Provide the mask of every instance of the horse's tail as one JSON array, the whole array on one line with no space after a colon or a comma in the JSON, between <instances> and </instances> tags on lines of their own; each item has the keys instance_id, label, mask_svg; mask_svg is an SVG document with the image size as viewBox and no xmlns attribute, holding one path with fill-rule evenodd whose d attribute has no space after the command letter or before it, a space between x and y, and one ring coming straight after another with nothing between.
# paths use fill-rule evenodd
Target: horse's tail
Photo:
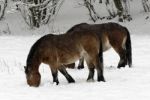
<instances>
[{"instance_id":1,"label":"horse's tail","mask_svg":"<svg viewBox=\"0 0 150 100\"><path fill-rule=\"evenodd\" d=\"M125 46L126 46L126 52L127 62L130 68L132 65L132 52L131 39L130 34L127 28L125 28L125 29L127 33L127 38Z\"/></svg>"},{"instance_id":2,"label":"horse's tail","mask_svg":"<svg viewBox=\"0 0 150 100\"><path fill-rule=\"evenodd\" d=\"M102 39L100 39L100 43L99 54L99 58L101 63L103 63L103 46Z\"/></svg>"}]
</instances>

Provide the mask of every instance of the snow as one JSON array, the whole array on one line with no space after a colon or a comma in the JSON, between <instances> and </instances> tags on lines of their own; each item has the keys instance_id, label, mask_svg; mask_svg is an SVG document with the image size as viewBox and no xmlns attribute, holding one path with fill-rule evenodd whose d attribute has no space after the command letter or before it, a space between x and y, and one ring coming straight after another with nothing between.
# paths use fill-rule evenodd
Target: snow
<instances>
[{"instance_id":1,"label":"snow","mask_svg":"<svg viewBox=\"0 0 150 100\"><path fill-rule=\"evenodd\" d=\"M43 26L42 28L38 29L31 30L24 22L22 18L18 12L12 13L7 13L5 19L0 22L0 99L3 100L48 100L46 99L55 100L79 100L79 99L83 100L87 99L88 100L143 100L149 100L150 98L150 63L149 61L150 57L149 53L150 49L150 34L149 36L150 30L149 31L150 23L150 19L144 19L150 15L143 13L141 9L140 12L132 12L132 16L135 19L131 22L120 23L128 28L131 34L132 45L133 53L133 67L131 68L127 67L119 69L117 69L117 65L119 60L118 56L113 49L111 49L104 53L104 76L107 82L96 82L96 72L95 75L95 82L85 82L88 75L88 71L87 66L84 70L72 69L67 69L69 74L75 79L76 83L71 84L67 83L67 81L64 76L59 73L59 78L60 84L58 85L53 84L52 79L51 72L48 66L43 63L40 67L40 72L42 77L40 86L38 88L30 87L27 85L23 66L25 65L27 56L31 47L35 41L45 34L52 32L49 26ZM54 23L54 29L57 33L66 31L73 25L82 22L87 22L91 23L88 18L86 14L85 9L78 7L69 0L69 1L64 4L61 10ZM69 10L74 8L74 13ZM106 20L102 21L96 23L106 22ZM116 22L116 19L110 21ZM77 12L80 14L76 16ZM71 8L69 9L67 7Z\"/></svg>"},{"instance_id":2,"label":"snow","mask_svg":"<svg viewBox=\"0 0 150 100\"><path fill-rule=\"evenodd\" d=\"M58 100L58 99L65 100L72 100L81 99L96 100L101 99L108 100L112 99L129 100L133 99L140 100L144 99L145 100L150 98L149 91L150 93L150 76L149 69L150 71L149 62L150 57L149 52L150 44L149 46L150 39L149 41L150 36L148 35L143 36L135 35L131 35L132 40L133 56L133 67L131 68L126 67L126 68L117 69L116 66L118 62L119 58L117 54L112 49L104 53L104 75L106 79L106 82L97 82L95 77L95 82L85 82L88 74L88 69L86 68L82 70L72 69L68 69L68 71L73 77L76 81L76 83L68 84L66 79L59 73L59 77L60 83L58 86L52 83L52 78L51 73L48 66L43 64L40 66L40 70L42 77L41 84L38 88L30 87L27 85L24 73L23 67L25 64L26 57L32 44L41 36L4 36L0 37L0 47L1 45L0 52L1 56L0 57L0 80L1 78L0 87L1 87L0 92L0 97L3 100L20 100L18 99L26 100L30 100L34 99L39 100L47 99Z\"/></svg>"}]
</instances>

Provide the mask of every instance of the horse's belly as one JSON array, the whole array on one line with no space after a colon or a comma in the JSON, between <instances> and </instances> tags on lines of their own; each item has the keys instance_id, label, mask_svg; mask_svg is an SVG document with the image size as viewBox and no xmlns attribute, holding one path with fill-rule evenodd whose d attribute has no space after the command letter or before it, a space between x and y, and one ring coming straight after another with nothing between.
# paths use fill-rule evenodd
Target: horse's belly
<instances>
[{"instance_id":1,"label":"horse's belly","mask_svg":"<svg viewBox=\"0 0 150 100\"><path fill-rule=\"evenodd\" d=\"M73 63L78 60L79 60L80 56L79 54L75 54L69 53L71 54L64 54L64 55L60 57L60 62L63 64L69 64Z\"/></svg>"},{"instance_id":2,"label":"horse's belly","mask_svg":"<svg viewBox=\"0 0 150 100\"><path fill-rule=\"evenodd\" d=\"M108 39L105 40L107 41L103 41L103 52L104 52L110 49L111 47L111 45Z\"/></svg>"},{"instance_id":3,"label":"horse's belly","mask_svg":"<svg viewBox=\"0 0 150 100\"><path fill-rule=\"evenodd\" d=\"M71 57L68 59L67 60L65 63L66 64L70 64L76 62L78 60L79 60L80 57L78 56L73 56L75 57Z\"/></svg>"}]
</instances>

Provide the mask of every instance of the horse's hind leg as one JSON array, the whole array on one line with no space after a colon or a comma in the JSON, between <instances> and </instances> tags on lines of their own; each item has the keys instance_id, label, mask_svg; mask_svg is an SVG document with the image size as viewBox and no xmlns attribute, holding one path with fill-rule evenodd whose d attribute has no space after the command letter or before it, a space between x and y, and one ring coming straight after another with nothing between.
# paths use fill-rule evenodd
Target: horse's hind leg
<instances>
[{"instance_id":1,"label":"horse's hind leg","mask_svg":"<svg viewBox=\"0 0 150 100\"><path fill-rule=\"evenodd\" d=\"M118 68L125 67L127 65L126 52L124 49L121 54L120 52L119 54L120 56L120 60L118 64Z\"/></svg>"},{"instance_id":2,"label":"horse's hind leg","mask_svg":"<svg viewBox=\"0 0 150 100\"><path fill-rule=\"evenodd\" d=\"M57 68L51 68L51 70L53 78L53 82L55 83L55 81L57 86L59 84L58 77L58 72Z\"/></svg>"},{"instance_id":3,"label":"horse's hind leg","mask_svg":"<svg viewBox=\"0 0 150 100\"><path fill-rule=\"evenodd\" d=\"M120 60L118 64L117 68L125 67L125 65L127 65L126 51L124 48L120 47L113 48L115 49L115 50L118 54L120 58Z\"/></svg>"},{"instance_id":4,"label":"horse's hind leg","mask_svg":"<svg viewBox=\"0 0 150 100\"><path fill-rule=\"evenodd\" d=\"M89 75L88 76L87 81L93 81L94 79L94 74L95 70L94 72L95 66L91 63L87 62L88 67L89 71Z\"/></svg>"},{"instance_id":5,"label":"horse's hind leg","mask_svg":"<svg viewBox=\"0 0 150 100\"><path fill-rule=\"evenodd\" d=\"M82 58L79 60L78 69L83 69L84 67L84 58Z\"/></svg>"},{"instance_id":6,"label":"horse's hind leg","mask_svg":"<svg viewBox=\"0 0 150 100\"><path fill-rule=\"evenodd\" d=\"M65 66L61 66L59 69L59 70L66 78L69 83L74 83L75 81L68 73L64 67Z\"/></svg>"},{"instance_id":7,"label":"horse's hind leg","mask_svg":"<svg viewBox=\"0 0 150 100\"><path fill-rule=\"evenodd\" d=\"M100 62L99 56L96 57L90 61L86 60L87 62L87 63L89 70L89 75L87 81L93 80L94 74L94 70L96 67L97 73L97 81L105 81L103 74L103 62Z\"/></svg>"},{"instance_id":8,"label":"horse's hind leg","mask_svg":"<svg viewBox=\"0 0 150 100\"><path fill-rule=\"evenodd\" d=\"M97 79L98 81L102 81L105 82L105 80L103 74L103 58L99 58L99 56L97 56L96 59L96 63L95 64L97 72Z\"/></svg>"}]
</instances>

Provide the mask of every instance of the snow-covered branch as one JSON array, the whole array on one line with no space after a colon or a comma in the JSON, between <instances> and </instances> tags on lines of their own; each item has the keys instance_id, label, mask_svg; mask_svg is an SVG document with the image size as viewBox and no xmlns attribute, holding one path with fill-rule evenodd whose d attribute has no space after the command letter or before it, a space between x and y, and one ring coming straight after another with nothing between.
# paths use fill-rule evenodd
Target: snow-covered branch
<instances>
[{"instance_id":1,"label":"snow-covered branch","mask_svg":"<svg viewBox=\"0 0 150 100\"><path fill-rule=\"evenodd\" d=\"M23 17L26 23L31 27L38 27L43 24L47 24L50 19L54 18L53 16L57 13L59 8L60 8L61 4L64 0L46 0L42 2L38 0L38 3L32 2L24 2L22 1L17 3L17 5L19 9L20 10Z\"/></svg>"},{"instance_id":2,"label":"snow-covered branch","mask_svg":"<svg viewBox=\"0 0 150 100\"><path fill-rule=\"evenodd\" d=\"M4 16L7 5L7 0L0 0L0 21Z\"/></svg>"},{"instance_id":3,"label":"snow-covered branch","mask_svg":"<svg viewBox=\"0 0 150 100\"><path fill-rule=\"evenodd\" d=\"M150 4L149 0L142 0L142 4L145 12L150 12Z\"/></svg>"}]
</instances>

